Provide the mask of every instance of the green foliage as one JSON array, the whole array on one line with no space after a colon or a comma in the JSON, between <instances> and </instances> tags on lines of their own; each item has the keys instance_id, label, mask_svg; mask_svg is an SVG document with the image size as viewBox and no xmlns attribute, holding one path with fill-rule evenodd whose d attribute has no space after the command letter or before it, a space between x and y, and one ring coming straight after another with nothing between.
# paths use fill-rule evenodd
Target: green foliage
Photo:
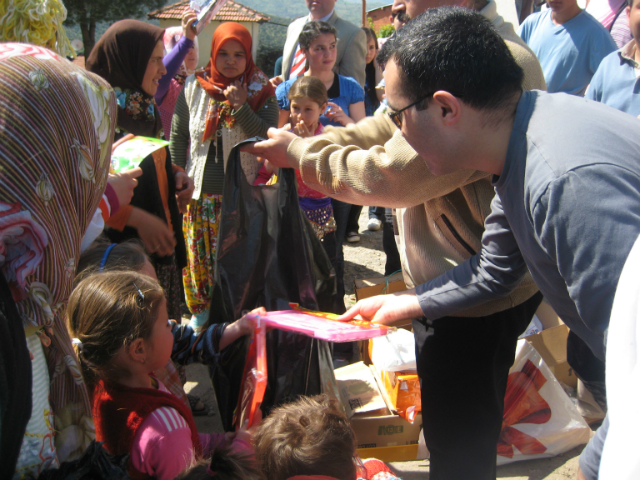
<instances>
[{"instance_id":1,"label":"green foliage","mask_svg":"<svg viewBox=\"0 0 640 480\"><path fill-rule=\"evenodd\" d=\"M391 36L395 31L394 26L390 24L381 27L377 34L378 38L385 38Z\"/></svg>"}]
</instances>

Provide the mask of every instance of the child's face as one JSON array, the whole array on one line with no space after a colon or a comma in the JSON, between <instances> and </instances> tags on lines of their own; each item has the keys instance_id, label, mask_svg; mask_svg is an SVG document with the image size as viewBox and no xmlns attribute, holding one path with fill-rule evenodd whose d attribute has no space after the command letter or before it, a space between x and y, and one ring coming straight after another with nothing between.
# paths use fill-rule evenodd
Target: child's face
<instances>
[{"instance_id":1,"label":"child's face","mask_svg":"<svg viewBox=\"0 0 640 480\"><path fill-rule=\"evenodd\" d=\"M172 332L172 327L169 322L166 304L166 300L163 298L158 308L158 315L152 329L151 335L145 342L148 352L145 361L145 366L152 372L166 365L170 359L174 342L174 338Z\"/></svg>"},{"instance_id":2,"label":"child's face","mask_svg":"<svg viewBox=\"0 0 640 480\"><path fill-rule=\"evenodd\" d=\"M335 64L337 55L336 44L336 39L335 35L328 33L320 35L311 42L308 51L304 52L309 62L309 68L314 71L325 71L332 70Z\"/></svg>"},{"instance_id":3,"label":"child's face","mask_svg":"<svg viewBox=\"0 0 640 480\"><path fill-rule=\"evenodd\" d=\"M247 61L246 54L242 45L237 40L227 40L218 51L215 64L217 71L227 78L234 78L240 76L245 70Z\"/></svg>"},{"instance_id":4,"label":"child's face","mask_svg":"<svg viewBox=\"0 0 640 480\"><path fill-rule=\"evenodd\" d=\"M375 57L377 52L375 39L371 38L367 40L367 48L365 60L365 63L368 64L373 61Z\"/></svg>"},{"instance_id":5,"label":"child's face","mask_svg":"<svg viewBox=\"0 0 640 480\"><path fill-rule=\"evenodd\" d=\"M313 134L317 128L320 115L324 112L327 103L320 105L308 97L292 98L290 105L290 114L292 125L292 127L297 125L302 120L309 130Z\"/></svg>"},{"instance_id":6,"label":"child's face","mask_svg":"<svg viewBox=\"0 0 640 480\"><path fill-rule=\"evenodd\" d=\"M188 51L184 61L185 65L185 67L189 70L195 70L197 66L197 63L198 59L194 47L191 47Z\"/></svg>"}]
</instances>

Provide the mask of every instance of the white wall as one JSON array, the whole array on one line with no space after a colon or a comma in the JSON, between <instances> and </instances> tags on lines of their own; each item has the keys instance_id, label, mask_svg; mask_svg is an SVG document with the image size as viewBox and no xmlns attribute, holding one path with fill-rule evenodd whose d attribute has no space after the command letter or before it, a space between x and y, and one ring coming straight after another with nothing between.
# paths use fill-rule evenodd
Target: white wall
<instances>
[{"instance_id":1,"label":"white wall","mask_svg":"<svg viewBox=\"0 0 640 480\"><path fill-rule=\"evenodd\" d=\"M211 21L198 36L199 50L199 56L198 67L205 67L209 60L211 51L211 44L214 31L221 22L215 21ZM252 36L252 55L255 61L259 45L259 24L256 22L238 22L248 29ZM160 27L164 29L181 25L180 20L160 20Z\"/></svg>"}]
</instances>

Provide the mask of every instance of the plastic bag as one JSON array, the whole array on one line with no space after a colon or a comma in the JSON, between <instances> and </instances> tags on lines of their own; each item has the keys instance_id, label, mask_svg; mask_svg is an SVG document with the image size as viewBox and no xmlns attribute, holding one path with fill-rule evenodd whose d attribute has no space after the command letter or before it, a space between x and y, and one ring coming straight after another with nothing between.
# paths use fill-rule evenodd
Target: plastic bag
<instances>
[{"instance_id":1,"label":"plastic bag","mask_svg":"<svg viewBox=\"0 0 640 480\"><path fill-rule=\"evenodd\" d=\"M378 370L397 372L416 369L415 344L415 338L413 333L404 329L398 329L383 337L374 338L372 341L372 353L371 360Z\"/></svg>"},{"instance_id":2,"label":"plastic bag","mask_svg":"<svg viewBox=\"0 0 640 480\"><path fill-rule=\"evenodd\" d=\"M334 304L335 276L329 259L299 207L295 172L291 169L281 169L278 184L254 186L248 183L240 162L240 153L237 145L230 153L226 171L217 247L214 298L212 302L211 314L213 323L240 318L243 312L263 305L268 311L288 309L291 301L313 310L330 311ZM296 398L300 395L323 394L319 352L330 349L326 342L293 333L273 329L267 335L268 382L262 407L265 414L274 406ZM237 404L246 351L246 341L234 343L229 354L217 365L211 368L213 381L225 430L232 430L232 414ZM242 143L249 143L258 139L251 139ZM322 355L323 360L331 355Z\"/></svg>"},{"instance_id":3,"label":"plastic bag","mask_svg":"<svg viewBox=\"0 0 640 480\"><path fill-rule=\"evenodd\" d=\"M46 469L38 476L38 480L124 480L130 478L127 473L127 467L129 458L129 454L113 456L103 447L103 442L92 441L80 458L74 461L64 462L56 469Z\"/></svg>"},{"instance_id":4,"label":"plastic bag","mask_svg":"<svg viewBox=\"0 0 640 480\"><path fill-rule=\"evenodd\" d=\"M244 426L245 421L249 421L245 428L251 428L254 424L255 413L262 403L267 384L266 332L266 326L258 317L246 359L241 389L238 401L238 406L233 420L236 430Z\"/></svg>"},{"instance_id":5,"label":"plastic bag","mask_svg":"<svg viewBox=\"0 0 640 480\"><path fill-rule=\"evenodd\" d=\"M509 463L514 461L553 457L589 441L591 430L576 409L574 405L533 346L525 340L519 340L516 351L516 359L510 371L507 385L502 429L498 443L497 465Z\"/></svg>"}]
</instances>

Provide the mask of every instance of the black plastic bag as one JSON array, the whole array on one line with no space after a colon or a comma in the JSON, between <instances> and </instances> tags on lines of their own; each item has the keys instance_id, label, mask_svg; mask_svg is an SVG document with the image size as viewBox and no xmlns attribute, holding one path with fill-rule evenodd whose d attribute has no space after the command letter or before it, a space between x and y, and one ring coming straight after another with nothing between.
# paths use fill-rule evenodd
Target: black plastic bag
<instances>
[{"instance_id":1,"label":"black plastic bag","mask_svg":"<svg viewBox=\"0 0 640 480\"><path fill-rule=\"evenodd\" d=\"M130 454L126 454L114 456L108 453L103 446L103 442L92 441L80 458L76 460L62 463L59 468L45 470L38 476L38 480L124 480L130 478L127 473L127 467Z\"/></svg>"},{"instance_id":2,"label":"black plastic bag","mask_svg":"<svg viewBox=\"0 0 640 480\"><path fill-rule=\"evenodd\" d=\"M328 257L299 206L295 171L291 169L280 169L277 184L254 186L248 183L240 162L239 145L259 140L254 138L237 145L231 152L227 164L217 247L214 297L211 310L213 323L240 318L243 312L263 305L269 311L289 309L288 302L295 302L307 308L328 311L334 306L335 275ZM267 336L268 384L262 408L265 415L273 407L302 396L322 393L323 384L319 359L321 350L323 360L330 357L328 343L293 333L273 330ZM211 368L212 378L225 430L231 430L231 419L237 402L247 345L246 339L230 346L220 364Z\"/></svg>"}]
</instances>

